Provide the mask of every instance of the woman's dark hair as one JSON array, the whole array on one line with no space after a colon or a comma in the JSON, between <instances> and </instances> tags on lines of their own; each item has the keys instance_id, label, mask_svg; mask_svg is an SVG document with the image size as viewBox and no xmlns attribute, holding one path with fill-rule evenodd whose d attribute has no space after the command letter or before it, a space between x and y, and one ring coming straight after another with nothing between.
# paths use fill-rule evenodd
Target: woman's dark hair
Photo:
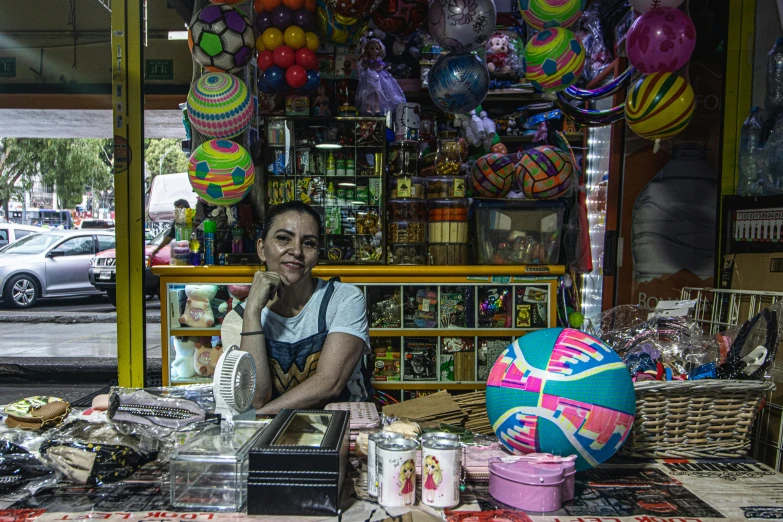
<instances>
[{"instance_id":1,"label":"woman's dark hair","mask_svg":"<svg viewBox=\"0 0 783 522\"><path fill-rule=\"evenodd\" d=\"M174 202L174 206L189 209L190 207L189 202L185 199L179 199Z\"/></svg>"},{"instance_id":2,"label":"woman's dark hair","mask_svg":"<svg viewBox=\"0 0 783 522\"><path fill-rule=\"evenodd\" d=\"M270 207L265 214L262 231L262 237L265 241L267 236L271 230L275 220L278 216L287 212L296 212L302 214L309 215L316 223L320 236L321 224L321 217L313 208L300 201L291 201Z\"/></svg>"}]
</instances>

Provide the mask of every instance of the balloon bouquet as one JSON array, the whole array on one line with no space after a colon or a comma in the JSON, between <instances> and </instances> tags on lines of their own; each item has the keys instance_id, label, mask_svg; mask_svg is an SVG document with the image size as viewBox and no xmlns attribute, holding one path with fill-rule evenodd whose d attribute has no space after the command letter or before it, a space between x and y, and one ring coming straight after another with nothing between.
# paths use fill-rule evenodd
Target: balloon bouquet
<instances>
[{"instance_id":1,"label":"balloon bouquet","mask_svg":"<svg viewBox=\"0 0 783 522\"><path fill-rule=\"evenodd\" d=\"M314 32L316 5L315 0L255 0L254 7L256 12L255 25L258 36L256 46L258 51L257 62L259 70L263 72L258 79L258 88L265 93L272 93L290 89L300 92L314 93L320 83L316 53L320 41Z\"/></svg>"}]
</instances>

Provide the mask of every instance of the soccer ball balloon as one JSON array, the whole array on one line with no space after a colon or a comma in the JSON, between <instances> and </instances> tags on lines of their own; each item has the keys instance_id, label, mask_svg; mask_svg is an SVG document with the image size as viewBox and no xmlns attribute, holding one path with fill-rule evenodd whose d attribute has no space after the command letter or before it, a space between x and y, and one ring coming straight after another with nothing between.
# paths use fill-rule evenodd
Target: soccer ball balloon
<instances>
[{"instance_id":1,"label":"soccer ball balloon","mask_svg":"<svg viewBox=\"0 0 783 522\"><path fill-rule=\"evenodd\" d=\"M242 147L233 141L221 139L209 141L201 145L195 150L190 159L188 172L191 185L197 195L212 205L230 206L242 200L252 187L255 179L254 168L250 154Z\"/></svg>"},{"instance_id":2,"label":"soccer ball balloon","mask_svg":"<svg viewBox=\"0 0 783 522\"><path fill-rule=\"evenodd\" d=\"M210 71L223 71L233 73L240 71L251 59L255 45L255 38L252 25L246 16L233 6L224 4L213 4L204 8L194 15L188 33L188 42L195 61Z\"/></svg>"}]
</instances>

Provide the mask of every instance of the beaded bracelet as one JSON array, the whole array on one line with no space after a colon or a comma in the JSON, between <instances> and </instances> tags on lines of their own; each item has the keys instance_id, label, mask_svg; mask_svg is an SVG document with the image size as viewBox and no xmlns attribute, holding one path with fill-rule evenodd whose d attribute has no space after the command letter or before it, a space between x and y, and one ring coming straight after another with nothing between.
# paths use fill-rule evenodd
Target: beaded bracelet
<instances>
[{"instance_id":1,"label":"beaded bracelet","mask_svg":"<svg viewBox=\"0 0 783 522\"><path fill-rule=\"evenodd\" d=\"M263 335L263 330L259 330L261 331L242 332L241 331L240 336L262 335Z\"/></svg>"}]
</instances>

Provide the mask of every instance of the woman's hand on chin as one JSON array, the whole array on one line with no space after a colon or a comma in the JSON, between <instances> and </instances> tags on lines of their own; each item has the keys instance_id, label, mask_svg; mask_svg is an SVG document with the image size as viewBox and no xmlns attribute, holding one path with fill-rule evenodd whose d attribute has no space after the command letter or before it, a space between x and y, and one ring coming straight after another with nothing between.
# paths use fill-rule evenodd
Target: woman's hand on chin
<instances>
[{"instance_id":1,"label":"woman's hand on chin","mask_svg":"<svg viewBox=\"0 0 783 522\"><path fill-rule=\"evenodd\" d=\"M254 276L250 292L245 303L245 309L254 313L259 312L266 306L268 302L278 296L282 296L284 288L291 285L286 279L276 272L257 271Z\"/></svg>"}]
</instances>

